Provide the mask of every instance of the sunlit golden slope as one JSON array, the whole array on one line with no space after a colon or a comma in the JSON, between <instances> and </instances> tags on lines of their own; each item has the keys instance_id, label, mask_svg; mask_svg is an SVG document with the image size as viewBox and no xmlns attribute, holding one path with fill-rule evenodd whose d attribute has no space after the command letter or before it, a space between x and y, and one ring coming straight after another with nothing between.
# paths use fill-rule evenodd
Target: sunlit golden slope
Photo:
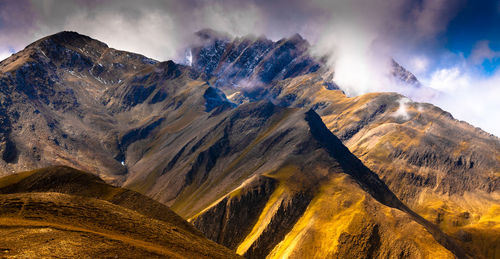
<instances>
[{"instance_id":1,"label":"sunlit golden slope","mask_svg":"<svg viewBox=\"0 0 500 259\"><path fill-rule=\"evenodd\" d=\"M307 209L292 229L278 245L270 253L269 258L367 258L393 258L401 256L408 258L454 258L453 254L438 244L424 228L402 212L396 209L390 208L379 203L367 194L346 176L336 176L321 186L318 193L311 202Z\"/></svg>"},{"instance_id":2,"label":"sunlit golden slope","mask_svg":"<svg viewBox=\"0 0 500 259\"><path fill-rule=\"evenodd\" d=\"M427 219L439 225L443 230L456 238L461 244L478 257L489 258L500 257L500 219L495 214L500 204L500 142L498 138L468 124L454 119L450 114L430 104L412 102L403 96L393 93L373 93L351 98L347 97L339 90L327 90L322 80L313 74L276 83L270 91L271 95L279 102L292 99L286 106L312 107L318 112L329 129L342 140L345 145L371 169L379 175L397 195L413 209Z\"/></svg>"},{"instance_id":3,"label":"sunlit golden slope","mask_svg":"<svg viewBox=\"0 0 500 259\"><path fill-rule=\"evenodd\" d=\"M234 246L237 252L250 258L397 258L455 258L453 254L436 241L428 231L404 212L381 204L364 191L350 176L340 173L331 175L309 193L299 189L287 176L296 177L303 172L292 166L288 166L266 176L272 179L279 179L276 187L261 204L256 203L248 209L259 211L241 241ZM216 230L222 235L230 226L231 220L220 214L221 204L230 215L241 216L249 200L259 200L259 196L255 194L259 186L254 184L253 188L244 188L253 183L247 183L218 203L189 220L206 233ZM240 220L238 227L245 228L249 223ZM280 237L279 243L273 243L271 237Z\"/></svg>"}]
</instances>

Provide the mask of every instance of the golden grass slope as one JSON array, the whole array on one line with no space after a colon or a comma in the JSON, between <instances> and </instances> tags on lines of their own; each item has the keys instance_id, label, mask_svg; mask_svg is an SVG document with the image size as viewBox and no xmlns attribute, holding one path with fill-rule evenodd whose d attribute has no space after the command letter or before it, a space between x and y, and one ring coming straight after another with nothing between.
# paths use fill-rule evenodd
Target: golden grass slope
<instances>
[{"instance_id":1,"label":"golden grass slope","mask_svg":"<svg viewBox=\"0 0 500 259\"><path fill-rule=\"evenodd\" d=\"M270 258L424 258L455 258L455 255L438 243L430 233L410 216L404 212L381 204L364 191L350 176L342 173L333 174L316 186L314 197L307 206L305 210L280 241L276 243L265 257ZM256 220L251 223L251 227L244 239L237 245L236 252L248 258L261 258L253 252L268 235L277 235L275 224L280 219L296 209L293 199L300 191L292 181L307 173L294 166L289 165L265 177L277 177L279 183L265 203ZM242 191L239 187L237 196L231 193L227 195L236 205L242 196L252 195L252 190ZM195 222L206 213L212 215L217 202L189 220ZM283 206L290 207L283 211Z\"/></svg>"}]
</instances>

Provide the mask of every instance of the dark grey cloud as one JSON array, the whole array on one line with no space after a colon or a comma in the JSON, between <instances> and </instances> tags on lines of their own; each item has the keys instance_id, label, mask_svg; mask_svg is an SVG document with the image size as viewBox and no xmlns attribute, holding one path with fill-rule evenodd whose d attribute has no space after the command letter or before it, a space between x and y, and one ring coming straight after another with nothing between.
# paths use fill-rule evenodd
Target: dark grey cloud
<instances>
[{"instance_id":1,"label":"dark grey cloud","mask_svg":"<svg viewBox=\"0 0 500 259\"><path fill-rule=\"evenodd\" d=\"M33 37L26 32L31 29L38 18L35 11L31 7L29 1L25 0L5 0L0 2L0 55L5 55L10 52L9 49L16 49L33 39Z\"/></svg>"},{"instance_id":2,"label":"dark grey cloud","mask_svg":"<svg viewBox=\"0 0 500 259\"><path fill-rule=\"evenodd\" d=\"M248 0L244 1L224 0L186 0L182 1L168 0L148 0L144 1L122 0L28 0L16 1L1 1L0 18L6 24L0 28L1 36L0 49L10 44L17 49L40 37L63 30L74 30L97 38L114 47L143 53L158 59L174 58L179 49L192 39L192 33L200 29L208 27L235 35L255 34L259 35L263 34L275 40L298 32L313 43L340 38L332 34L337 25L347 26L359 37L369 34L373 34L369 40L380 43L378 47L390 45L389 50L404 37L407 46L416 46L420 39L432 38L444 28L458 0L425 0L421 1L399 0L345 0L339 1L317 0L308 1L298 0Z\"/></svg>"}]
</instances>

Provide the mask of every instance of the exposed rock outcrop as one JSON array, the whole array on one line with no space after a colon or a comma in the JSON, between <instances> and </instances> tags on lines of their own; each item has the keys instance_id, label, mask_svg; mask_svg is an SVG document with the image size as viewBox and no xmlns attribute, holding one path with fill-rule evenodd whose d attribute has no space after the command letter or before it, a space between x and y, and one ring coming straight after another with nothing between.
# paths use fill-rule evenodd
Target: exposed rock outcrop
<instances>
[{"instance_id":1,"label":"exposed rock outcrop","mask_svg":"<svg viewBox=\"0 0 500 259\"><path fill-rule=\"evenodd\" d=\"M198 229L208 238L216 242L232 249L236 249L237 247L251 230L272 193L273 193L277 185L276 181L271 178L263 177L257 177L250 182L246 184L224 198L214 206L209 208L198 216L195 216L191 221L197 229Z\"/></svg>"}]
</instances>

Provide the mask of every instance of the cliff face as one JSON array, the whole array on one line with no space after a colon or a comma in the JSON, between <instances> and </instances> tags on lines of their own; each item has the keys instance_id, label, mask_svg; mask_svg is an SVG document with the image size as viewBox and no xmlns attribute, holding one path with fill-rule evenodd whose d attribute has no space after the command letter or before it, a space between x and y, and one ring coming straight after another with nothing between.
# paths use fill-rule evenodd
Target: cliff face
<instances>
[{"instance_id":1,"label":"cliff face","mask_svg":"<svg viewBox=\"0 0 500 259\"><path fill-rule=\"evenodd\" d=\"M202 211L192 222L196 228L203 232L206 237L232 249L236 249L237 247L250 232L252 227L258 219L259 213L264 207L275 189L277 184L275 180L267 177L259 176L249 180L249 183L225 197L214 206L205 211Z\"/></svg>"},{"instance_id":2,"label":"cliff face","mask_svg":"<svg viewBox=\"0 0 500 259\"><path fill-rule=\"evenodd\" d=\"M213 79L215 87L253 87L252 85L262 86L269 83L274 80L280 80L317 71L320 67L320 63L309 55L309 43L297 34L291 37L275 42L269 40L263 37L257 37L249 36L233 39L221 36L216 32L209 30L202 30L196 34L200 39L200 45L195 45L190 49L192 57L192 67L198 71L202 72L207 79Z\"/></svg>"}]
</instances>

